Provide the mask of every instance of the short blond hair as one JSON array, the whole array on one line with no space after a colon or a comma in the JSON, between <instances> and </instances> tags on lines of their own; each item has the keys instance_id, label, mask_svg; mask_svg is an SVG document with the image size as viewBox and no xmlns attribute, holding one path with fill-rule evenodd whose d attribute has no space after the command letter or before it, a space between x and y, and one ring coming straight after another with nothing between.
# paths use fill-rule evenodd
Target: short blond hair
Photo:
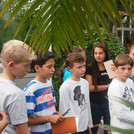
<instances>
[{"instance_id":1,"label":"short blond hair","mask_svg":"<svg viewBox=\"0 0 134 134\"><path fill-rule=\"evenodd\" d=\"M31 61L37 58L37 57L34 52L35 51L31 51L31 48L25 43L19 40L11 40L5 43L1 52L1 57L3 66L6 66L10 61L14 61L16 63L24 62L27 61Z\"/></svg>"}]
</instances>

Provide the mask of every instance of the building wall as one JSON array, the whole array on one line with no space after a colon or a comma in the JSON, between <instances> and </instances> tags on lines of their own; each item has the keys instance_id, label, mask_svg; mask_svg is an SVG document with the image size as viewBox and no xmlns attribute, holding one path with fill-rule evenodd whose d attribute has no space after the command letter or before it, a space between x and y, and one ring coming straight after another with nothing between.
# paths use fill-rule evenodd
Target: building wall
<instances>
[{"instance_id":1,"label":"building wall","mask_svg":"<svg viewBox=\"0 0 134 134\"><path fill-rule=\"evenodd\" d=\"M18 79L18 77L15 81L16 85L17 86L23 90L26 85L33 79L35 78L35 73L29 73L22 79Z\"/></svg>"}]
</instances>

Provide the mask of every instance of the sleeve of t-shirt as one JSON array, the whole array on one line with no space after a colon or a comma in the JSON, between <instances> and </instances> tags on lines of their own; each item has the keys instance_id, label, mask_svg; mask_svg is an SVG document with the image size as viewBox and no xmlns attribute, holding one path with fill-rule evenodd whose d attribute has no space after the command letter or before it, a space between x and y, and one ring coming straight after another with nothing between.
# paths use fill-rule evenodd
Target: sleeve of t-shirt
<instances>
[{"instance_id":1,"label":"sleeve of t-shirt","mask_svg":"<svg viewBox=\"0 0 134 134\"><path fill-rule=\"evenodd\" d=\"M26 99L27 115L28 114L33 114L34 112L35 106L36 108L36 103L35 96L31 90L30 91L30 87L25 93L24 91Z\"/></svg>"},{"instance_id":2,"label":"sleeve of t-shirt","mask_svg":"<svg viewBox=\"0 0 134 134\"><path fill-rule=\"evenodd\" d=\"M66 112L70 107L69 106L69 102L68 104L69 100L69 97L68 99L69 95L68 91L67 87L66 87L62 85L60 88L59 93L60 94L59 99L59 112L62 114Z\"/></svg>"},{"instance_id":3,"label":"sleeve of t-shirt","mask_svg":"<svg viewBox=\"0 0 134 134\"><path fill-rule=\"evenodd\" d=\"M86 69L86 73L84 74L88 75L92 75L92 71L90 66L87 66Z\"/></svg>"},{"instance_id":4,"label":"sleeve of t-shirt","mask_svg":"<svg viewBox=\"0 0 134 134\"><path fill-rule=\"evenodd\" d=\"M25 123L28 121L27 115L27 111L25 98L24 93L23 93L19 95L18 99L13 102L9 105L7 109L8 109L8 114L10 115L8 115L10 119L12 125L17 125Z\"/></svg>"}]
</instances>

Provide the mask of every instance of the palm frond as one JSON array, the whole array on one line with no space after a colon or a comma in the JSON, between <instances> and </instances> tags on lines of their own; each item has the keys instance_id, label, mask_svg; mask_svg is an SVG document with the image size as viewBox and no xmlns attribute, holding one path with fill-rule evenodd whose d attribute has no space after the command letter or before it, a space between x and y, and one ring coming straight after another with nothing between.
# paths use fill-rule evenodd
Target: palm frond
<instances>
[{"instance_id":1,"label":"palm frond","mask_svg":"<svg viewBox=\"0 0 134 134\"><path fill-rule=\"evenodd\" d=\"M133 109L134 111L134 103L131 102L127 100L121 98L115 97L113 99L123 104L131 109Z\"/></svg>"},{"instance_id":2,"label":"palm frond","mask_svg":"<svg viewBox=\"0 0 134 134\"><path fill-rule=\"evenodd\" d=\"M11 14L9 19L7 21L4 27L4 30L6 28L9 23L12 19L23 6L24 5L29 1L27 0L24 0L20 1L20 2L16 7L12 14Z\"/></svg>"},{"instance_id":3,"label":"palm frond","mask_svg":"<svg viewBox=\"0 0 134 134\"><path fill-rule=\"evenodd\" d=\"M1 12L0 13L0 18L2 16L5 11L14 0L8 0L4 6Z\"/></svg>"},{"instance_id":4,"label":"palm frond","mask_svg":"<svg viewBox=\"0 0 134 134\"><path fill-rule=\"evenodd\" d=\"M32 33L32 35L28 44L33 47L31 48L40 51L44 48L44 52L48 49L51 44L52 44L54 49L58 55L61 55L61 52L68 52L70 47L71 49L74 44L76 45L85 46L85 38L83 30L84 29L86 30L92 42L93 45L94 43L92 32L92 29L91 31L90 26L91 24L97 32L100 39L103 44L104 42L103 37L102 37L100 29L99 30L100 24L104 28L112 42L110 27L105 17L105 13L109 19L115 27L116 32L117 34L117 27L116 20L118 21L122 28L122 21L121 16L116 5L115 0L96 0L46 0L37 0L39 1L34 1L31 5L31 6L27 11L21 21L14 35L14 39L30 15L40 6L40 8L41 8L37 14L35 14L34 18L32 21L31 25L24 41L26 42L30 34ZM28 0L19 0L11 15L7 21L4 28L6 28L9 23L15 16L20 10L25 5L28 3ZM134 3L133 0L128 1L126 0L120 0L123 6L130 17L131 19L132 17L132 12L130 7L129 5L129 1L134 7ZM14 0L8 0L4 7L0 13L0 17L1 16Z\"/></svg>"},{"instance_id":5,"label":"palm frond","mask_svg":"<svg viewBox=\"0 0 134 134\"><path fill-rule=\"evenodd\" d=\"M118 132L122 134L134 134L134 129L123 129L111 126L107 125L100 125L105 129L112 130L114 132Z\"/></svg>"}]
</instances>

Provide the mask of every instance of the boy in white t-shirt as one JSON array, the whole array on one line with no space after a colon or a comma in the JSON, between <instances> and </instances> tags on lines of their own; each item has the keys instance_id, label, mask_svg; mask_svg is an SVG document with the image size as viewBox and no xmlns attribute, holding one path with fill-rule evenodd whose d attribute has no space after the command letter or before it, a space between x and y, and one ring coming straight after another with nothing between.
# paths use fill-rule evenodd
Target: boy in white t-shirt
<instances>
[{"instance_id":1,"label":"boy in white t-shirt","mask_svg":"<svg viewBox=\"0 0 134 134\"><path fill-rule=\"evenodd\" d=\"M69 117L73 116L77 118L79 118L78 128L77 129L77 133L88 134L89 132L89 125L91 128L92 124L92 121L90 105L89 96L89 84L86 79L81 78L85 73L86 65L84 57L81 54L71 53L66 57L66 62L65 60L68 69L71 73L71 76L65 81L63 83L60 88L60 99L59 108L59 112L63 114L64 113L69 109L70 109L66 115L65 116L65 117Z\"/></svg>"},{"instance_id":2,"label":"boy in white t-shirt","mask_svg":"<svg viewBox=\"0 0 134 134\"><path fill-rule=\"evenodd\" d=\"M30 134L27 123L28 120L27 116L27 112L26 105L25 96L22 90L16 86L14 82L15 80L15 78L23 78L30 70L30 65L32 60L35 59L36 59L36 57L33 51L31 53L28 45L24 44L24 42L17 40L11 40L4 44L1 54L2 63L4 67L4 70L0 77L0 110L1 110L6 113L8 120L9 123L8 124L2 132L2 134Z\"/></svg>"},{"instance_id":3,"label":"boy in white t-shirt","mask_svg":"<svg viewBox=\"0 0 134 134\"><path fill-rule=\"evenodd\" d=\"M133 110L120 102L119 103L119 98L122 99L128 100L130 102L134 103L134 85L133 81L128 77L130 77L133 65L133 61L132 60L129 56L125 54L120 54L122 55L117 56L115 60L115 70L117 74L117 77L113 79L113 80L110 85L108 91L108 95L109 105L111 120L111 126L112 126L124 129L133 129L134 127L134 110ZM111 133L114 134L118 134L120 133L114 132Z\"/></svg>"}]
</instances>

